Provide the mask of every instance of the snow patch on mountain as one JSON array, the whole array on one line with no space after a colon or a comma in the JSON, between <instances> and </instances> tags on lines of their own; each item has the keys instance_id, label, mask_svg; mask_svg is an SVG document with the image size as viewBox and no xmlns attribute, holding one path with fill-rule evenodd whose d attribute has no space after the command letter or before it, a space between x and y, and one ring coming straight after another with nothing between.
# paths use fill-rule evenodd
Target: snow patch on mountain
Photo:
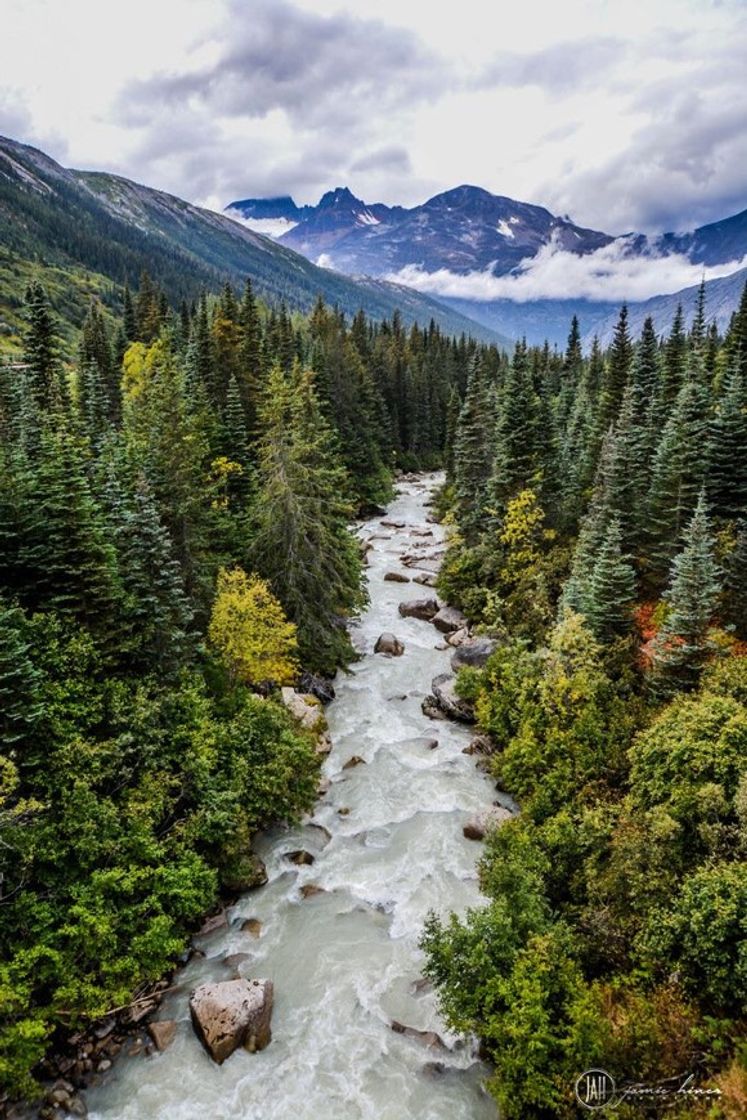
<instances>
[{"instance_id":1,"label":"snow patch on mountain","mask_svg":"<svg viewBox=\"0 0 747 1120\"><path fill-rule=\"evenodd\" d=\"M246 228L274 239L278 239L296 227L300 223L284 218L263 218L245 217L237 210L229 208L224 211L225 215Z\"/></svg>"},{"instance_id":2,"label":"snow patch on mountain","mask_svg":"<svg viewBox=\"0 0 747 1120\"><path fill-rule=\"evenodd\" d=\"M501 219L496 227L498 232L507 238L515 239L515 235L509 223L505 219ZM515 225L518 220L516 219L510 219Z\"/></svg>"}]
</instances>

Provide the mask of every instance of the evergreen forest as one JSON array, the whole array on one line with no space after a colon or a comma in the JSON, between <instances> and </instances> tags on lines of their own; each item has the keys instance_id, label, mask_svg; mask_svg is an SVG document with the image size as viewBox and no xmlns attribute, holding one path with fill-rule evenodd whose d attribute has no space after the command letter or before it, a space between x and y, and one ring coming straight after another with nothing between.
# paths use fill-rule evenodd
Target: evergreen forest
<instances>
[{"instance_id":1,"label":"evergreen forest","mask_svg":"<svg viewBox=\"0 0 747 1120\"><path fill-rule=\"evenodd\" d=\"M92 302L75 353L64 347L45 290L35 281L26 292L23 354L0 365L0 1085L12 1098L35 1095L41 1061L55 1038L93 1022L169 970L216 899L256 882L251 837L267 822L298 819L315 801L321 763L313 739L279 702L279 688L310 674L327 679L356 656L345 625L366 605L362 555L349 525L388 503L398 471L445 470L437 508L451 535L437 590L497 646L483 669L462 669L457 686L490 744L490 775L519 802L521 814L489 834L478 870L486 904L463 919L429 918L423 936L427 970L452 1028L479 1036L503 1120L576 1116L572 1088L579 1071L599 1064L616 1077L653 1082L694 1070L722 1090L688 1115L735 1120L747 1110L747 291L724 336L711 324L704 294L692 323L678 315L664 338L649 320L634 338L623 306L610 349L584 352L575 318L564 350L516 344L513 353L392 318L379 322L318 303L308 315L258 301L251 284L175 306L156 280L144 273L136 289L124 291L121 319Z\"/></svg>"}]
</instances>

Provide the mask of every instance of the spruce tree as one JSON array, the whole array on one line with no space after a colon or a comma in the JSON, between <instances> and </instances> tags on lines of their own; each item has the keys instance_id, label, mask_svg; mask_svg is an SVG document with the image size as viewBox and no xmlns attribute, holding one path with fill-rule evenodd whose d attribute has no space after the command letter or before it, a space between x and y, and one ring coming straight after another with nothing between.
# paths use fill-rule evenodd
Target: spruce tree
<instances>
[{"instance_id":1,"label":"spruce tree","mask_svg":"<svg viewBox=\"0 0 747 1120\"><path fill-rule=\"evenodd\" d=\"M482 518L486 495L486 489L493 465L493 423L494 411L491 405L491 393L481 361L476 358L469 373L465 397L460 413L454 449L454 486L457 514L460 526L468 537L476 532Z\"/></svg>"},{"instance_id":2,"label":"spruce tree","mask_svg":"<svg viewBox=\"0 0 747 1120\"><path fill-rule=\"evenodd\" d=\"M310 371L296 368L290 378L277 366L270 374L260 410L261 435L258 459L258 491L253 513L253 533L248 566L269 581L290 620L297 626L300 657L305 666L330 674L350 656L351 650L344 620L355 613L364 601L359 550L347 526L353 510L349 480L336 453L334 436L321 411Z\"/></svg>"},{"instance_id":3,"label":"spruce tree","mask_svg":"<svg viewBox=\"0 0 747 1120\"><path fill-rule=\"evenodd\" d=\"M622 551L622 533L619 521L613 517L608 527L582 595L582 610L595 637L602 642L608 642L629 632L632 619L632 608L635 600L636 586L635 574L631 563Z\"/></svg>"},{"instance_id":4,"label":"spruce tree","mask_svg":"<svg viewBox=\"0 0 747 1120\"><path fill-rule=\"evenodd\" d=\"M600 403L600 422L603 430L616 418L625 388L629 380L633 356L633 348L628 329L628 305L623 304L614 330L613 339L604 371Z\"/></svg>"},{"instance_id":5,"label":"spruce tree","mask_svg":"<svg viewBox=\"0 0 747 1120\"><path fill-rule=\"evenodd\" d=\"M28 366L27 383L36 401L42 408L49 409L62 403L62 382L57 353L57 341L53 320L45 290L37 280L29 285L26 294L24 343L24 362Z\"/></svg>"},{"instance_id":6,"label":"spruce tree","mask_svg":"<svg viewBox=\"0 0 747 1120\"><path fill-rule=\"evenodd\" d=\"M689 373L678 395L672 412L663 430L655 455L644 526L646 566L649 578L655 586L660 586L677 547L677 543L696 506L699 493L705 482L708 456L708 395L699 378Z\"/></svg>"},{"instance_id":7,"label":"spruce tree","mask_svg":"<svg viewBox=\"0 0 747 1120\"><path fill-rule=\"evenodd\" d=\"M110 478L107 497L109 506L108 519L112 531L123 593L120 611L124 633L119 646L131 667L146 671L172 671L183 662L187 649L187 637L192 619L192 612L185 593L181 572L167 531L161 520L152 491L144 475L140 474L126 489L116 477Z\"/></svg>"},{"instance_id":8,"label":"spruce tree","mask_svg":"<svg viewBox=\"0 0 747 1120\"><path fill-rule=\"evenodd\" d=\"M694 514L683 535L684 547L672 563L669 587L664 596L669 608L669 613L655 640L653 653L652 682L656 691L664 696L678 690L695 688L702 668L712 649L709 640L709 632L721 589L720 577L714 554L714 540L711 534L704 493L701 493Z\"/></svg>"},{"instance_id":9,"label":"spruce tree","mask_svg":"<svg viewBox=\"0 0 747 1120\"><path fill-rule=\"evenodd\" d=\"M723 391L710 426L708 477L708 488L709 503L714 515L721 518L734 519L741 517L747 512L747 389L744 376L733 361L724 378Z\"/></svg>"},{"instance_id":10,"label":"spruce tree","mask_svg":"<svg viewBox=\"0 0 747 1120\"><path fill-rule=\"evenodd\" d=\"M726 617L729 624L733 626L735 635L741 641L747 641L747 515L737 521L734 546L728 558L725 576L725 599Z\"/></svg>"}]
</instances>

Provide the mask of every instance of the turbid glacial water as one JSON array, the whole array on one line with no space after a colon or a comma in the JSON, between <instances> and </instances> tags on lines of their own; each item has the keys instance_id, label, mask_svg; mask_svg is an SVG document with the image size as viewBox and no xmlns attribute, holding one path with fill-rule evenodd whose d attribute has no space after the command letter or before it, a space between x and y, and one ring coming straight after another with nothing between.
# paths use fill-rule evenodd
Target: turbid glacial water
<instances>
[{"instance_id":1,"label":"turbid glacial water","mask_svg":"<svg viewBox=\"0 0 747 1120\"><path fill-rule=\"evenodd\" d=\"M481 1086L487 1072L474 1055L474 1043L450 1036L441 1022L434 993L421 981L422 954L417 943L428 910L461 912L480 901L475 869L480 847L462 837L466 817L494 802L495 789L462 751L471 736L468 728L427 718L420 709L433 677L449 670L450 651L435 649L442 638L430 623L398 617L399 602L435 594L418 584L384 581L386 571L418 572L401 566L403 552L433 552L443 540L442 527L426 525L426 501L436 475L402 484L385 520L405 521L405 529L385 528L377 518L360 527L363 538L374 538L369 560L370 607L354 628L353 639L363 655L348 674L337 675L337 699L326 709L334 747L323 768L332 785L305 825L265 833L256 846L269 871L269 885L243 896L229 914L229 928L197 942L207 957L193 960L178 976L179 990L165 1000L158 1017L179 1020L177 1039L163 1055L123 1057L87 1097L93 1120L495 1120L497 1110ZM187 1001L189 989L206 979L229 979L237 965L223 959L239 952L251 956L237 966L242 975L271 978L276 986L271 1045L258 1055L238 1050L221 1068L213 1064L191 1031ZM404 656L390 659L372 652L381 631L393 631L406 645ZM442 1035L446 1049L391 1030L391 1020ZM313 865L295 867L285 854L301 847L316 855ZM240 928L247 917L263 923L258 940ZM304 899L299 888L312 882L325 891ZM367 762L344 771L344 763L355 754ZM433 537L414 537L412 529L432 529ZM438 739L434 750L423 739Z\"/></svg>"}]
</instances>

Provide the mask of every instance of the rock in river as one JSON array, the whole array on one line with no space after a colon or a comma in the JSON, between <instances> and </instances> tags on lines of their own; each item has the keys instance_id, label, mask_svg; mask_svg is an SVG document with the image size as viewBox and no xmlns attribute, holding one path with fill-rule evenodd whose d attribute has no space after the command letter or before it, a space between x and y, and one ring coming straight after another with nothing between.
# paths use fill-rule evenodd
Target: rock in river
<instances>
[{"instance_id":1,"label":"rock in river","mask_svg":"<svg viewBox=\"0 0 747 1120\"><path fill-rule=\"evenodd\" d=\"M497 640L487 637L477 637L463 641L451 658L452 671L457 672L464 667L482 668L498 647Z\"/></svg>"},{"instance_id":2,"label":"rock in river","mask_svg":"<svg viewBox=\"0 0 747 1120\"><path fill-rule=\"evenodd\" d=\"M492 807L471 817L465 824L463 828L463 834L467 839L480 841L484 839L488 830L499 826L512 818L512 813L507 809L501 806L492 806Z\"/></svg>"},{"instance_id":3,"label":"rock in river","mask_svg":"<svg viewBox=\"0 0 747 1120\"><path fill-rule=\"evenodd\" d=\"M467 627L468 623L466 618L460 611L453 607L448 606L444 606L436 613L432 619L433 624L441 633L450 633Z\"/></svg>"},{"instance_id":4,"label":"rock in river","mask_svg":"<svg viewBox=\"0 0 747 1120\"><path fill-rule=\"evenodd\" d=\"M449 674L442 674L433 679L431 686L433 695L440 709L450 718L461 722L474 723L474 713L471 705L458 696L455 689L455 678Z\"/></svg>"},{"instance_id":5,"label":"rock in river","mask_svg":"<svg viewBox=\"0 0 747 1120\"><path fill-rule=\"evenodd\" d=\"M191 992L189 1000L190 1011L195 1032L215 1062L221 1064L241 1045L251 1052L263 1049L271 1040L270 1024L273 1001L273 983L266 979L237 979L228 981L203 983Z\"/></svg>"},{"instance_id":6,"label":"rock in river","mask_svg":"<svg viewBox=\"0 0 747 1120\"><path fill-rule=\"evenodd\" d=\"M385 573L384 580L388 582L409 583L410 581L410 577L395 571Z\"/></svg>"},{"instance_id":7,"label":"rock in river","mask_svg":"<svg viewBox=\"0 0 747 1120\"><path fill-rule=\"evenodd\" d=\"M374 652L390 656L401 656L404 652L404 644L392 633L386 632L381 634L376 643L374 648Z\"/></svg>"},{"instance_id":8,"label":"rock in river","mask_svg":"<svg viewBox=\"0 0 747 1120\"><path fill-rule=\"evenodd\" d=\"M426 598L400 603L398 609L400 616L405 617L410 617L430 622L439 611L439 604L435 598Z\"/></svg>"}]
</instances>

